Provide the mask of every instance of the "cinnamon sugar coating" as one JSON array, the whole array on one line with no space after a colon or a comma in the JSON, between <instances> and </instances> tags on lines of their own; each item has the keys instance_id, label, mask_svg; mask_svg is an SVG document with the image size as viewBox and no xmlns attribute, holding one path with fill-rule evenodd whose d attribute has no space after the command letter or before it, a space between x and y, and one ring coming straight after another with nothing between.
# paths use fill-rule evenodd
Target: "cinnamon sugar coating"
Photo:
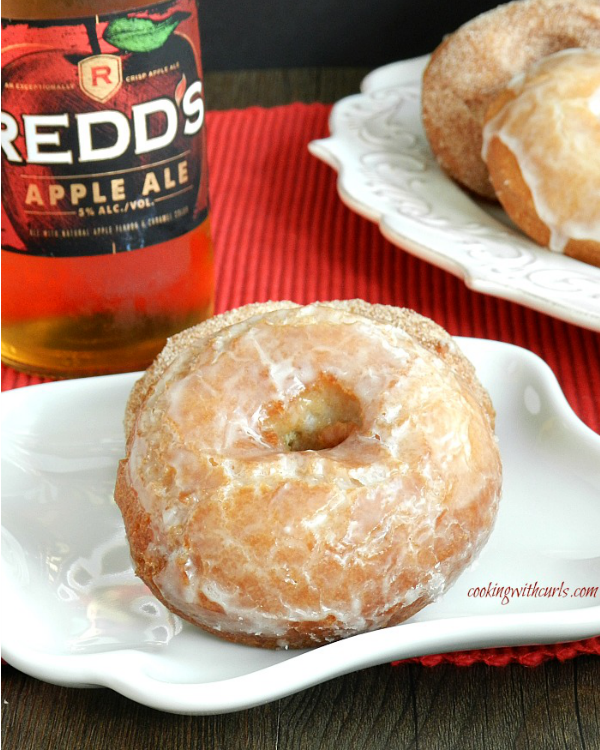
<instances>
[{"instance_id":1,"label":"cinnamon sugar coating","mask_svg":"<svg viewBox=\"0 0 600 750\"><path fill-rule=\"evenodd\" d=\"M313 646L401 622L441 595L482 548L493 526L501 488L501 463L493 430L494 410L471 365L445 331L414 312L352 300L300 306L285 302L251 305L214 318L173 338L133 391L127 410L127 456L120 464L115 496L123 515L137 573L172 611L210 632L241 643L276 648Z\"/></svg>"},{"instance_id":2,"label":"cinnamon sugar coating","mask_svg":"<svg viewBox=\"0 0 600 750\"><path fill-rule=\"evenodd\" d=\"M487 12L469 21L446 39L434 52L423 77L422 110L423 122L430 145L443 170L463 186L484 197L495 198L495 192L490 182L487 168L481 156L484 116L491 102L515 76L525 71L534 62L550 54L569 48L600 48L600 2L596 0L516 0Z\"/></svg>"}]
</instances>

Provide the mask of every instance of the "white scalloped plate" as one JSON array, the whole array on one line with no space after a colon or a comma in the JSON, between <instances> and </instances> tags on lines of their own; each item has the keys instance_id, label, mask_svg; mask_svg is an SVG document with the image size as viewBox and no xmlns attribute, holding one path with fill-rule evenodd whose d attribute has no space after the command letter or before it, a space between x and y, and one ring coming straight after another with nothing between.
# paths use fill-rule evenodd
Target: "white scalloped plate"
<instances>
[{"instance_id":1,"label":"white scalloped plate","mask_svg":"<svg viewBox=\"0 0 600 750\"><path fill-rule=\"evenodd\" d=\"M480 292L513 301L563 320L600 332L600 269L539 247L517 230L500 208L470 196L442 173L427 143L420 116L421 75L429 57L424 57L391 64L373 71L363 81L360 94L345 98L334 106L330 119L330 137L309 143L310 152L338 171L338 191L341 198L352 210L379 224L382 234L394 244L462 278L468 287Z\"/></svg>"},{"instance_id":2,"label":"white scalloped plate","mask_svg":"<svg viewBox=\"0 0 600 750\"><path fill-rule=\"evenodd\" d=\"M573 414L547 364L525 349L492 341L457 339L491 394L498 413L497 429L506 477L498 522L482 555L444 597L401 626L362 635L309 651L269 651L227 643L179 620L158 603L132 571L120 513L112 498L117 462L123 456L122 417L127 396L137 375L127 374L30 386L2 394L3 457L2 574L2 657L21 670L47 682L78 687L107 686L143 704L176 713L204 714L234 711L274 700L351 671L397 659L464 649L574 640L600 635L600 439ZM517 588L537 583L541 586L569 589L568 595L513 597L504 605L498 597L474 598L468 591L490 584ZM596 595L574 596L576 588L596 587Z\"/></svg>"}]
</instances>

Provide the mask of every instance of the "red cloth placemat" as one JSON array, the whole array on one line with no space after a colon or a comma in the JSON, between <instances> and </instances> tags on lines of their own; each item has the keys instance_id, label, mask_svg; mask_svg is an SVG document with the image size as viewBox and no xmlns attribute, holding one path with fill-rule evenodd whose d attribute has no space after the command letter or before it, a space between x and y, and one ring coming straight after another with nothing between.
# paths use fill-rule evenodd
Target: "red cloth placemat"
<instances>
[{"instance_id":1,"label":"red cloth placemat","mask_svg":"<svg viewBox=\"0 0 600 750\"><path fill-rule=\"evenodd\" d=\"M255 108L207 114L213 228L216 248L216 313L255 301L289 299L305 304L313 301L357 297L373 302L409 307L435 320L452 334L493 339L512 343L532 350L550 365L575 413L591 428L600 433L600 335L509 302L469 291L461 280L393 246L384 239L376 226L344 207L337 194L335 173L308 153L307 142L328 135L329 106L296 104L269 109ZM413 659L428 666L444 662L466 665L478 662L499 665L515 662L532 666L550 658L567 659L580 654L600 654L600 637L567 644L482 650ZM2 366L2 390L42 381Z\"/></svg>"}]
</instances>

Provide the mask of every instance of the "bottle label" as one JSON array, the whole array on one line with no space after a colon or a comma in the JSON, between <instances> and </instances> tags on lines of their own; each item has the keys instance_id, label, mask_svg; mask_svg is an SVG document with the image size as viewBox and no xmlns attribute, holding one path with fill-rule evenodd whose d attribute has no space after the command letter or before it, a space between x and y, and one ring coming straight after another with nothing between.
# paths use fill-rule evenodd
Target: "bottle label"
<instances>
[{"instance_id":1,"label":"bottle label","mask_svg":"<svg viewBox=\"0 0 600 750\"><path fill-rule=\"evenodd\" d=\"M31 255L60 257L98 255L134 250L161 243L190 231L207 217L208 207L204 100L197 7L197 0L171 0L131 11L82 18L42 21L2 20L2 111L1 115L2 249Z\"/></svg>"}]
</instances>

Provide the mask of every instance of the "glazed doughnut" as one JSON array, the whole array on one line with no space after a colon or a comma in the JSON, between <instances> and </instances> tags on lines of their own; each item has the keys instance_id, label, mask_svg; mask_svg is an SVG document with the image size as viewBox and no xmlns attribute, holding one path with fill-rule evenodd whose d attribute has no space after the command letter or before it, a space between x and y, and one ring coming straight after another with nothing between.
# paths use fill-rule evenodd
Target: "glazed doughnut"
<instances>
[{"instance_id":1,"label":"glazed doughnut","mask_svg":"<svg viewBox=\"0 0 600 750\"><path fill-rule=\"evenodd\" d=\"M516 80L492 102L486 116L483 152L497 196L507 213L519 227L539 244L600 267L600 50L573 49L560 52L541 60Z\"/></svg>"},{"instance_id":2,"label":"glazed doughnut","mask_svg":"<svg viewBox=\"0 0 600 750\"><path fill-rule=\"evenodd\" d=\"M413 312L354 300L299 306L289 302L254 304L216 317L174 337L134 389L126 410L127 454L119 468L114 498L121 509L137 574L171 611L210 632L239 643L274 648L309 647L402 622L442 594L478 553L489 536L496 515L501 486L501 465L494 429L494 410L471 365L444 329Z\"/></svg>"},{"instance_id":3,"label":"glazed doughnut","mask_svg":"<svg viewBox=\"0 0 600 750\"><path fill-rule=\"evenodd\" d=\"M462 185L482 196L489 198L495 197L486 166L481 156L483 126L485 114L491 102L515 76L526 71L531 64L543 57L567 48L600 48L600 2L596 0L518 0L498 7L471 20L451 35L435 50L423 76L422 99L422 112L424 128L433 152L443 170Z\"/></svg>"}]
</instances>

